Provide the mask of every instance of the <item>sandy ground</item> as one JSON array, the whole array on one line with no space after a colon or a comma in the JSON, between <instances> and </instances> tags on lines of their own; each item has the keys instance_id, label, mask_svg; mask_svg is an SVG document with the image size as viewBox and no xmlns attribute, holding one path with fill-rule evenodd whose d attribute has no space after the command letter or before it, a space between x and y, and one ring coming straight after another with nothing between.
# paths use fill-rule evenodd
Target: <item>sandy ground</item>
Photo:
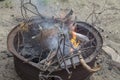
<instances>
[{"instance_id":1,"label":"sandy ground","mask_svg":"<svg viewBox=\"0 0 120 80\"><path fill-rule=\"evenodd\" d=\"M74 12L74 13L77 17L78 20L82 21L86 21L91 24L95 26L101 33L103 37L104 41L104 46L109 46L112 48L120 55L120 15L120 0L74 0L52 0L50 3L50 0L45 0L44 2L43 0L44 5L41 5L42 7L40 11L45 15L52 16L50 15L57 14L54 12L57 12L58 8L72 8ZM7 36L10 31L14 26L18 24L19 23L15 20L21 17L20 10L20 4L19 0L7 0L2 2L0 2L0 80L21 80L14 70L13 58L12 58L10 53L7 50L6 42L7 40ZM91 80L120 80L120 70L115 66L113 66L109 63L111 63L111 60L109 56L103 51L100 56L102 67L103 65L103 69L100 71L94 74L91 78ZM53 14L48 14L42 9L45 5L46 7L44 8L48 8L45 10L52 13ZM95 16L96 16L98 17L97 21ZM96 14L93 14L93 13L94 10ZM87 19L87 18L89 15L91 16ZM38 5L36 2L34 3ZM50 5L51 6L48 6L46 5ZM51 5L52 3L54 5ZM90 15L90 14L92 13L92 15ZM56 7L53 6L58 6ZM47 3L45 2L47 1ZM62 1L64 2L61 2Z\"/></svg>"}]
</instances>

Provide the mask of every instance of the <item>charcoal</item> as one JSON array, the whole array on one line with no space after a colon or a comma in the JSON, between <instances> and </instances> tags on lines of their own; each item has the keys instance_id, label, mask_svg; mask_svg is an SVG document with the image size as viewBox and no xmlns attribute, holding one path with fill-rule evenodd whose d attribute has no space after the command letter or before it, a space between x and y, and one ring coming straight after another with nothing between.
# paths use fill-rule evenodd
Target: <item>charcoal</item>
<instances>
[{"instance_id":1,"label":"charcoal","mask_svg":"<svg viewBox=\"0 0 120 80\"><path fill-rule=\"evenodd\" d=\"M38 50L34 49L36 48L34 47L33 46L29 44L25 44L23 48L20 53L22 53L20 54L26 58L31 58L37 55L39 55L39 54Z\"/></svg>"}]
</instances>

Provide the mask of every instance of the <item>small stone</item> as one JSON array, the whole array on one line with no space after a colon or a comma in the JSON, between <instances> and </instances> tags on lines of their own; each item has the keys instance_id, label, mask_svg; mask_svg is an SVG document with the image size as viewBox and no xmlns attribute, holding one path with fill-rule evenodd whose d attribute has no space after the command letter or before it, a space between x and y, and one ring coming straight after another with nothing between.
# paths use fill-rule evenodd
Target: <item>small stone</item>
<instances>
[{"instance_id":1,"label":"small stone","mask_svg":"<svg viewBox=\"0 0 120 80\"><path fill-rule=\"evenodd\" d=\"M104 32L104 30L103 29L99 27L100 28L98 28L100 32Z\"/></svg>"},{"instance_id":2,"label":"small stone","mask_svg":"<svg viewBox=\"0 0 120 80\"><path fill-rule=\"evenodd\" d=\"M109 36L107 35L103 36L106 38L109 38Z\"/></svg>"},{"instance_id":3,"label":"small stone","mask_svg":"<svg viewBox=\"0 0 120 80\"><path fill-rule=\"evenodd\" d=\"M4 56L2 59L6 59Z\"/></svg>"},{"instance_id":4,"label":"small stone","mask_svg":"<svg viewBox=\"0 0 120 80\"><path fill-rule=\"evenodd\" d=\"M112 70L112 66L110 66L109 65L108 70Z\"/></svg>"},{"instance_id":5,"label":"small stone","mask_svg":"<svg viewBox=\"0 0 120 80\"><path fill-rule=\"evenodd\" d=\"M106 38L109 38L109 36L106 36Z\"/></svg>"},{"instance_id":6,"label":"small stone","mask_svg":"<svg viewBox=\"0 0 120 80\"><path fill-rule=\"evenodd\" d=\"M8 58L10 57L14 57L13 56L12 54L6 54Z\"/></svg>"},{"instance_id":7,"label":"small stone","mask_svg":"<svg viewBox=\"0 0 120 80\"><path fill-rule=\"evenodd\" d=\"M7 53L7 51L5 50L3 51L0 52L1 53Z\"/></svg>"},{"instance_id":8,"label":"small stone","mask_svg":"<svg viewBox=\"0 0 120 80\"><path fill-rule=\"evenodd\" d=\"M113 32L108 32L111 33Z\"/></svg>"},{"instance_id":9,"label":"small stone","mask_svg":"<svg viewBox=\"0 0 120 80\"><path fill-rule=\"evenodd\" d=\"M12 14L11 17L14 17L14 14Z\"/></svg>"},{"instance_id":10,"label":"small stone","mask_svg":"<svg viewBox=\"0 0 120 80\"><path fill-rule=\"evenodd\" d=\"M11 9L13 9L12 5L10 8Z\"/></svg>"}]
</instances>

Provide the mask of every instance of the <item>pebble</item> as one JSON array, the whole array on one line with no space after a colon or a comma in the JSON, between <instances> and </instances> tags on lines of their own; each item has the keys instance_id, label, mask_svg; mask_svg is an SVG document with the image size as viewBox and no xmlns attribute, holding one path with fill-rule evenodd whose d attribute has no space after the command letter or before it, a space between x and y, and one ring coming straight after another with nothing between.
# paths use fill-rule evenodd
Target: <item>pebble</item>
<instances>
[{"instance_id":1,"label":"pebble","mask_svg":"<svg viewBox=\"0 0 120 80\"><path fill-rule=\"evenodd\" d=\"M109 36L107 35L105 35L105 38L109 38Z\"/></svg>"},{"instance_id":2,"label":"pebble","mask_svg":"<svg viewBox=\"0 0 120 80\"><path fill-rule=\"evenodd\" d=\"M9 15L12 17L14 17L14 14L11 14L13 15Z\"/></svg>"},{"instance_id":3,"label":"pebble","mask_svg":"<svg viewBox=\"0 0 120 80\"><path fill-rule=\"evenodd\" d=\"M12 54L6 54L8 58L10 57L14 57L13 56Z\"/></svg>"},{"instance_id":4,"label":"pebble","mask_svg":"<svg viewBox=\"0 0 120 80\"><path fill-rule=\"evenodd\" d=\"M108 70L113 70L111 69L113 68L111 64L108 68Z\"/></svg>"},{"instance_id":5,"label":"pebble","mask_svg":"<svg viewBox=\"0 0 120 80\"><path fill-rule=\"evenodd\" d=\"M8 53L6 52L8 51L4 50L0 52L1 53Z\"/></svg>"},{"instance_id":6,"label":"pebble","mask_svg":"<svg viewBox=\"0 0 120 80\"><path fill-rule=\"evenodd\" d=\"M10 8L11 9L13 9L12 5Z\"/></svg>"}]
</instances>

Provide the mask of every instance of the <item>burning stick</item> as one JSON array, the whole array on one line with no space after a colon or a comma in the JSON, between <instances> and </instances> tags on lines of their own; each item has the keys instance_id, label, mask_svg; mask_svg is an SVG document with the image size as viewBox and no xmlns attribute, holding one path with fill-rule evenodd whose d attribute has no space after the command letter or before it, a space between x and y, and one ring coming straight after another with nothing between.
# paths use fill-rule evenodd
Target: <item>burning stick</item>
<instances>
[{"instance_id":1,"label":"burning stick","mask_svg":"<svg viewBox=\"0 0 120 80\"><path fill-rule=\"evenodd\" d=\"M71 39L70 40L73 46L73 48L78 48L78 47L81 42L85 43L83 42L89 42L90 41L88 37L82 34L75 32L75 29L77 25L76 23L72 23L71 25L70 23L70 27L69 25L70 29Z\"/></svg>"},{"instance_id":2,"label":"burning stick","mask_svg":"<svg viewBox=\"0 0 120 80\"><path fill-rule=\"evenodd\" d=\"M76 36L80 41L84 42L88 42L89 41L88 37L79 33L72 31L72 34L75 35L76 35Z\"/></svg>"},{"instance_id":3,"label":"burning stick","mask_svg":"<svg viewBox=\"0 0 120 80\"><path fill-rule=\"evenodd\" d=\"M97 67L92 68L86 63L81 54L80 53L79 58L80 62L83 67L87 70L92 73L99 71L101 69L100 65L96 66Z\"/></svg>"}]
</instances>

